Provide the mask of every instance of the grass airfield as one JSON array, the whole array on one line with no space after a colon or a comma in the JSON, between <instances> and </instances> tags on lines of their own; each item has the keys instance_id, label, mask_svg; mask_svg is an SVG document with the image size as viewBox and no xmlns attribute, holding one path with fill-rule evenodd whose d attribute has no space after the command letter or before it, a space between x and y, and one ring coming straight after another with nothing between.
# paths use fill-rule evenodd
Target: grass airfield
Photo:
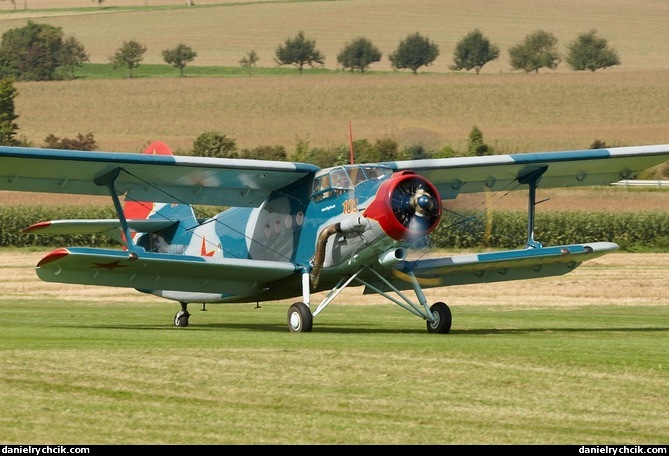
<instances>
[{"instance_id":1,"label":"grass airfield","mask_svg":"<svg viewBox=\"0 0 669 456\"><path fill-rule=\"evenodd\" d=\"M669 262L664 254L611 254L560 278L475 287L456 287L440 290L455 314L450 335L428 334L423 321L396 306L349 290L315 319L313 333L293 334L286 327L287 302L208 306L206 311L192 304L189 328L174 328L171 320L179 305L128 290L41 283L34 274L34 263L44 252L6 252L2 254L3 296L0 300L3 368L0 372L1 421L4 444L604 444L665 444L669 438L669 409L667 363L669 320L665 282Z\"/></svg>"}]
</instances>

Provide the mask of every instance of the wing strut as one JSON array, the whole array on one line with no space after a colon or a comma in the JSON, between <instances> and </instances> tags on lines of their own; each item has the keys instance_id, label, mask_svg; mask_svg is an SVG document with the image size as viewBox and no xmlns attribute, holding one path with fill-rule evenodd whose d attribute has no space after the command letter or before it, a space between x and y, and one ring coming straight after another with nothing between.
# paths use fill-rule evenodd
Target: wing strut
<instances>
[{"instance_id":1,"label":"wing strut","mask_svg":"<svg viewBox=\"0 0 669 456\"><path fill-rule=\"evenodd\" d=\"M548 166L544 166L518 178L518 182L521 184L528 184L529 188L528 205L528 218L527 235L526 248L531 249L541 248L542 244L534 239L535 207L536 209L536 189L538 185L538 181L548 168Z\"/></svg>"},{"instance_id":2,"label":"wing strut","mask_svg":"<svg viewBox=\"0 0 669 456\"><path fill-rule=\"evenodd\" d=\"M113 201L116 212L119 219L129 254L130 259L137 259L137 252L141 249L134 244L119 196L115 188L115 182L123 168L118 167L106 174L105 174L94 179L94 183L99 186L106 186L109 190L110 195Z\"/></svg>"},{"instance_id":3,"label":"wing strut","mask_svg":"<svg viewBox=\"0 0 669 456\"><path fill-rule=\"evenodd\" d=\"M331 290L318 306L313 313L313 318L317 315L342 291L354 280L355 280L381 295L390 301L410 312L428 321L434 321L435 317L428 304L425 296L415 276L412 271L407 271L407 276L411 278L411 281L418 303L415 303L385 278L372 268L363 266L355 273L348 277L344 276L339 281ZM358 276L365 270L371 272L389 288L399 299L389 293L378 288Z\"/></svg>"}]
</instances>

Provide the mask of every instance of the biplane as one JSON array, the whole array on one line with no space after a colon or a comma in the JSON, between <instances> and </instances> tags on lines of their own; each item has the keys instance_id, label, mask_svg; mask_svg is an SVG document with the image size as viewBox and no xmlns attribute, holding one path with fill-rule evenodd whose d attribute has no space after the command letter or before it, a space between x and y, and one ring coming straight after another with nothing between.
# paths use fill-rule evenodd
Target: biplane
<instances>
[{"instance_id":1,"label":"biplane","mask_svg":"<svg viewBox=\"0 0 669 456\"><path fill-rule=\"evenodd\" d=\"M290 332L312 332L314 319L348 287L362 287L362 293L379 295L425 321L428 333L449 333L452 323L451 308L444 302L427 303L424 288L540 278L567 274L586 261L616 250L619 245L609 241L546 246L533 238L538 189L554 187L600 186L636 177L639 172L669 161L669 144L599 149L351 164L323 169L307 163L172 155L168 145L155 141L142 153L123 153L0 147L0 190L109 196L118 217L111 219L42 221L25 229L29 234L98 233L118 241L118 248L62 247L49 252L36 264L36 273L43 281L92 286L126 287L173 301L180 305L173 318L174 325L185 328L189 323L189 303L256 303L280 300L294 300L286 315ZM525 245L515 249L412 258L407 253L417 245L423 245L440 222L444 208L462 194L518 190L527 191L527 234ZM213 217L201 218L194 211L196 205L220 206L223 210ZM324 297L312 303L312 296L318 293Z\"/></svg>"}]
</instances>

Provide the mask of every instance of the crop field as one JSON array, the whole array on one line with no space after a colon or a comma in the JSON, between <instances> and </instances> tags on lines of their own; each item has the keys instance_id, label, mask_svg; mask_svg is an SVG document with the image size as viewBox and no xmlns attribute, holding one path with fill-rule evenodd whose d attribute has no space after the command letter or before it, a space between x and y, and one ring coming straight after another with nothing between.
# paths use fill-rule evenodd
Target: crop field
<instances>
[{"instance_id":1,"label":"crop field","mask_svg":"<svg viewBox=\"0 0 669 456\"><path fill-rule=\"evenodd\" d=\"M472 2L429 0L403 2L383 0L288 2L212 2L189 8L177 2L137 2L106 0L104 9L82 0L76 10L38 9L39 2L29 2L27 11L11 11L9 2L0 3L0 32L25 25L28 19L62 27L64 34L76 36L88 50L92 64L105 64L124 41L135 39L147 45L147 53L131 81L121 69L109 73L110 78L41 83L18 83L17 111L20 134L39 146L50 133L64 138L93 132L100 150L136 152L157 138L166 142L176 151L188 152L197 136L206 131L222 132L235 140L240 148L281 145L292 155L299 141L314 147L347 146L351 130L353 139L393 139L403 146L422 144L432 151L448 146L463 151L473 126L479 126L487 143L498 153L589 148L596 139L611 145L666 143L669 131L669 33L666 28L669 6L666 2L640 1L537 2L516 0L505 2ZM622 65L595 72L572 72L563 61L557 69L528 74L508 69L508 49L536 29L547 29L558 37L560 51L580 33L595 28L620 54ZM254 49L260 57L257 67L276 69L274 49L302 29L326 57L325 70L310 70L300 76L295 68L286 66L278 76L251 76L239 71L239 60ZM187 76L154 78L146 76L155 65L165 65L160 52L181 43L189 44L198 54L190 68L218 66L237 69L236 77L213 77ZM449 70L456 43L477 26L500 48L500 58L484 67L482 73ZM440 46L440 58L414 76L408 71L391 71L387 57L408 34L419 31ZM337 71L336 56L346 43L362 34L378 46L384 57L364 75ZM77 2L54 2L49 5L70 7Z\"/></svg>"},{"instance_id":2,"label":"crop field","mask_svg":"<svg viewBox=\"0 0 669 456\"><path fill-rule=\"evenodd\" d=\"M592 261L565 276L538 280L427 290L428 302L444 301L453 309L453 329L449 335L427 334L424 321L378 297L348 289L314 320L313 333L289 334L285 316L291 302L191 307L190 327L174 328L172 319L179 305L131 290L40 282L33 269L46 250L0 249L0 355L0 422L3 444L553 444L666 445L669 440L669 286L669 255L662 253L614 253ZM0 2L0 34L32 21L49 23L78 38L90 53L91 65L105 64L122 42L133 39L148 45L145 59L131 80L118 69L105 78L83 76L71 81L16 82L19 134L38 147L49 134L70 138L92 132L101 151L139 152L154 139L167 142L176 153L188 153L199 134L213 130L231 136L240 148L282 145L291 155L299 142L314 147L347 147L349 139L393 139L403 147L420 144L431 150L465 150L471 128L477 126L496 153L586 149L597 139L611 146L669 143L669 2L645 0L490 1L470 2L457 0L195 1L196 7L184 7L183 0L106 0L101 8L90 0L17 0ZM563 61L557 69L527 74L509 70L507 49L538 28L555 33L562 49L579 34L594 28L619 51L622 65L593 73L571 72ZM538 211L669 211L669 190L596 188L540 190ZM501 56L478 74L449 70L456 42L476 27L501 48ZM387 57L408 34L419 31L440 45L440 59L415 75L390 69ZM325 69L275 70L274 49L302 29L326 55ZM335 56L346 43L363 35L380 47L384 58L364 75L338 71ZM0 204L110 204L109 198L0 192ZM153 77L162 62L161 50L186 43L199 53L182 78L173 75ZM525 210L526 192L515 192L500 199L494 209ZM251 76L239 71L239 60L252 49L260 54L259 71ZM478 203L467 198L451 202L454 209Z\"/></svg>"}]
</instances>

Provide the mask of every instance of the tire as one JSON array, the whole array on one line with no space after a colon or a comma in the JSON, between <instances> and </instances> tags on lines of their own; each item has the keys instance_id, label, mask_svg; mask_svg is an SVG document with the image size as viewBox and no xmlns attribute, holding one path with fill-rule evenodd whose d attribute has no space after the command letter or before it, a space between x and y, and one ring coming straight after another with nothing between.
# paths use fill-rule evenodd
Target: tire
<instances>
[{"instance_id":1,"label":"tire","mask_svg":"<svg viewBox=\"0 0 669 456\"><path fill-rule=\"evenodd\" d=\"M287 317L290 332L312 332L313 317L309 308L307 305L301 302L295 302L289 309Z\"/></svg>"},{"instance_id":2,"label":"tire","mask_svg":"<svg viewBox=\"0 0 669 456\"><path fill-rule=\"evenodd\" d=\"M190 314L186 311L180 310L175 314L174 319L174 325L178 327L187 327L189 322L189 318Z\"/></svg>"},{"instance_id":3,"label":"tire","mask_svg":"<svg viewBox=\"0 0 669 456\"><path fill-rule=\"evenodd\" d=\"M431 306L430 310L436 318L435 321L427 321L427 327L428 333L448 334L450 332L452 321L452 315L449 307L444 302L437 302Z\"/></svg>"}]
</instances>

